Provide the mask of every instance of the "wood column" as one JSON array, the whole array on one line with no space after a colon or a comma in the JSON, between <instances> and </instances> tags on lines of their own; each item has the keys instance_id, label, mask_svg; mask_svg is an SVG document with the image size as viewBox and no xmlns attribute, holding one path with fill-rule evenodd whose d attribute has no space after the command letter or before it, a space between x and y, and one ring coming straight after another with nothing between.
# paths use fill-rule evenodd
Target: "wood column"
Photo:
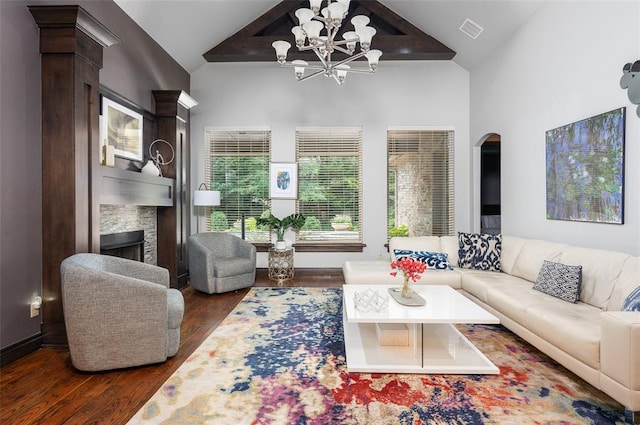
<instances>
[{"instance_id":1,"label":"wood column","mask_svg":"<svg viewBox=\"0 0 640 425\"><path fill-rule=\"evenodd\" d=\"M118 38L79 6L30 6L29 10L40 30L40 39L42 94L42 212L43 274L42 278L43 312L43 343L49 345L66 344L67 339L64 324L61 295L60 265L63 259L77 252L99 251L99 206L95 192L95 182L92 175L99 162L99 71L102 67L103 48L118 42Z\"/></svg>"},{"instance_id":2,"label":"wood column","mask_svg":"<svg viewBox=\"0 0 640 425\"><path fill-rule=\"evenodd\" d=\"M158 265L168 269L171 277L171 286L175 288L182 288L188 284L188 264L187 239L190 234L190 196L189 159L190 155L188 130L189 118L189 109L197 104L193 99L184 92L179 90L157 90L152 92L156 103L157 131L157 137L170 143L175 151L175 160L170 164L162 168L163 176L175 179L175 207L158 207L157 213ZM165 152L161 152L165 158L169 158Z\"/></svg>"}]
</instances>

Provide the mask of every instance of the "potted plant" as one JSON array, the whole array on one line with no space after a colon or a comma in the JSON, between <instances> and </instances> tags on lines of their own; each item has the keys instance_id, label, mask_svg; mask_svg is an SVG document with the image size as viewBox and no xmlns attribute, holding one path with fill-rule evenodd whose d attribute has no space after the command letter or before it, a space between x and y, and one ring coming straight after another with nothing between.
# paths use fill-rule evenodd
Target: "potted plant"
<instances>
[{"instance_id":1,"label":"potted plant","mask_svg":"<svg viewBox=\"0 0 640 425\"><path fill-rule=\"evenodd\" d=\"M292 214L281 219L277 218L272 213L267 217L261 217L257 219L257 224L261 226L267 226L276 233L276 249L284 249L286 245L284 238L285 230L291 229L297 231L303 227L306 221L306 217L301 214Z\"/></svg>"},{"instance_id":2,"label":"potted plant","mask_svg":"<svg viewBox=\"0 0 640 425\"><path fill-rule=\"evenodd\" d=\"M345 214L338 214L333 217L331 221L331 225L334 230L338 231L343 230L341 231L348 230L352 224L350 215Z\"/></svg>"}]
</instances>

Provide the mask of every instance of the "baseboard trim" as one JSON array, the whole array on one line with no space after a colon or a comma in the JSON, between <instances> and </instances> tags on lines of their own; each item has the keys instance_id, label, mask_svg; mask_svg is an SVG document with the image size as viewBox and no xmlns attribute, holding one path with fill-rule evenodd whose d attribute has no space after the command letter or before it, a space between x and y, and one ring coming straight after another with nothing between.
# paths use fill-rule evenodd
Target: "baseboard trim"
<instances>
[{"instance_id":1,"label":"baseboard trim","mask_svg":"<svg viewBox=\"0 0 640 425\"><path fill-rule=\"evenodd\" d=\"M43 334L39 332L39 334L18 342L10 346L4 348L0 350L0 367L3 367L41 348L43 344Z\"/></svg>"}]
</instances>

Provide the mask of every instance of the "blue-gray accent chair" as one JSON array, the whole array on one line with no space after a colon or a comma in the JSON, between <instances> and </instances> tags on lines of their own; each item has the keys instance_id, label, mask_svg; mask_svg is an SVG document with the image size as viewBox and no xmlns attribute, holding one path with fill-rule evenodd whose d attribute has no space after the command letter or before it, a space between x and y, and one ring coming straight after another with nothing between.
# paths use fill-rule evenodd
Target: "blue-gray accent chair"
<instances>
[{"instance_id":1,"label":"blue-gray accent chair","mask_svg":"<svg viewBox=\"0 0 640 425\"><path fill-rule=\"evenodd\" d=\"M196 290L210 294L227 292L252 286L255 282L256 266L256 249L254 245L232 234L215 232L192 234L188 240L189 273L191 286Z\"/></svg>"},{"instance_id":2,"label":"blue-gray accent chair","mask_svg":"<svg viewBox=\"0 0 640 425\"><path fill-rule=\"evenodd\" d=\"M162 362L177 353L180 340L180 327L184 312L184 300L181 292L169 287L170 279L168 269L136 261L93 253L79 253L66 258L61 265L61 278L63 310L72 364L76 368L83 371L109 370Z\"/></svg>"}]
</instances>

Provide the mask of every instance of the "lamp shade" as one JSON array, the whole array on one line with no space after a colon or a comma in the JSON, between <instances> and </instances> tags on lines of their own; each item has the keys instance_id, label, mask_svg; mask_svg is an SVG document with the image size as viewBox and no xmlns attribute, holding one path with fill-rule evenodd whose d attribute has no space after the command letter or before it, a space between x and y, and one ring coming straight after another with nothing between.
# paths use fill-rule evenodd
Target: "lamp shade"
<instances>
[{"instance_id":1,"label":"lamp shade","mask_svg":"<svg viewBox=\"0 0 640 425\"><path fill-rule=\"evenodd\" d=\"M193 206L220 206L220 191L200 190L195 190L193 198Z\"/></svg>"}]
</instances>

